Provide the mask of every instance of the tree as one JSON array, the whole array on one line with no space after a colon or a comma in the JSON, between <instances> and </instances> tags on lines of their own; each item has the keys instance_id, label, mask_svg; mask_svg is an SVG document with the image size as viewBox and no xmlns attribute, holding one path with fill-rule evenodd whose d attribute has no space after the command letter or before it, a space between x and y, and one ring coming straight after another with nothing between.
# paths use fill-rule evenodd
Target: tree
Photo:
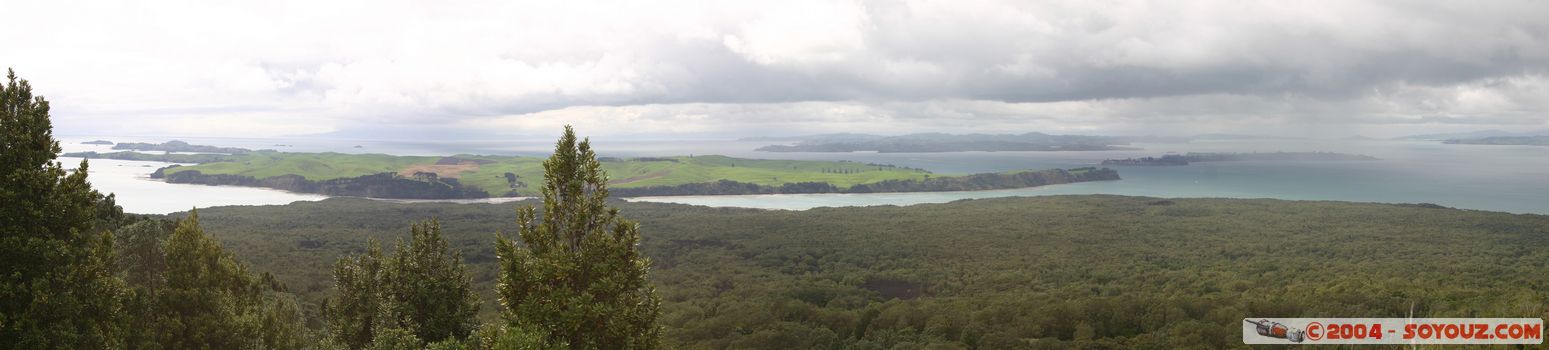
<instances>
[{"instance_id":1,"label":"tree","mask_svg":"<svg viewBox=\"0 0 1549 350\"><path fill-rule=\"evenodd\" d=\"M118 251L118 268L130 293L125 303L124 309L131 324L138 325L158 324L159 313L155 301L164 284L167 267L164 245L177 226L176 220L153 219L139 221L118 229L116 234ZM125 332L125 346L130 349L150 349L161 348L156 342L156 332L140 331L136 332Z\"/></svg>"},{"instance_id":2,"label":"tree","mask_svg":"<svg viewBox=\"0 0 1549 350\"><path fill-rule=\"evenodd\" d=\"M304 322L293 297L284 293L286 289L269 274L255 279L245 267L224 250L200 228L196 210L180 222L166 244L164 285L155 297L155 315L150 323L144 326L146 330L159 332L158 347L172 349L239 349L243 348L294 349L306 347Z\"/></svg>"},{"instance_id":3,"label":"tree","mask_svg":"<svg viewBox=\"0 0 1549 350\"><path fill-rule=\"evenodd\" d=\"M144 220L119 228L115 234L118 251L118 266L128 287L152 294L161 288L166 270L166 254L164 245L177 226L176 220L160 220Z\"/></svg>"},{"instance_id":4,"label":"tree","mask_svg":"<svg viewBox=\"0 0 1549 350\"><path fill-rule=\"evenodd\" d=\"M471 286L471 277L463 263L461 253L450 248L441 232L439 221L431 220L411 225L411 239L407 243L400 241L397 245L397 250L385 270L388 304L395 308L395 313L403 318L401 323L412 325L415 335L427 342L436 342L448 339L459 339L467 336L474 330L479 301Z\"/></svg>"},{"instance_id":5,"label":"tree","mask_svg":"<svg viewBox=\"0 0 1549 350\"><path fill-rule=\"evenodd\" d=\"M322 314L325 320L325 334L333 341L350 349L361 349L369 347L380 330L394 326L390 311L384 303L382 269L383 259L380 247L375 240L370 240L366 252L351 258L341 258L335 265L334 277L336 285L336 295L322 303Z\"/></svg>"},{"instance_id":6,"label":"tree","mask_svg":"<svg viewBox=\"0 0 1549 350\"><path fill-rule=\"evenodd\" d=\"M110 199L93 190L87 181L88 165L84 159L76 171L67 173L56 158L61 149L52 134L48 100L32 95L30 84L8 71L6 86L0 87L0 165L0 243L0 261L5 262L0 274L0 345L9 348L118 348L123 346L124 314L122 307L124 296L123 284L115 275L112 234L94 225L101 219L115 220L123 215Z\"/></svg>"},{"instance_id":7,"label":"tree","mask_svg":"<svg viewBox=\"0 0 1549 350\"><path fill-rule=\"evenodd\" d=\"M353 349L389 347L410 344L433 343L450 340L459 341L473 333L479 301L471 286L471 278L459 252L449 248L436 219L412 224L410 241L399 241L395 253L384 258L377 242L370 241L366 252L353 258L340 259L335 268L336 296L324 302L323 310L328 336L338 344Z\"/></svg>"},{"instance_id":8,"label":"tree","mask_svg":"<svg viewBox=\"0 0 1549 350\"><path fill-rule=\"evenodd\" d=\"M497 292L505 309L502 317L512 329L538 331L549 344L567 343L571 349L630 349L655 348L659 342L660 330L656 323L661 301L646 279L650 261L640 255L636 246L640 239L638 223L620 218L618 210L607 206L607 178L587 139L577 143L573 129L567 126L552 156L544 162L545 176L542 189L544 207L541 219L532 206L519 209L517 241L498 235L496 251L501 270L498 276Z\"/></svg>"}]
</instances>

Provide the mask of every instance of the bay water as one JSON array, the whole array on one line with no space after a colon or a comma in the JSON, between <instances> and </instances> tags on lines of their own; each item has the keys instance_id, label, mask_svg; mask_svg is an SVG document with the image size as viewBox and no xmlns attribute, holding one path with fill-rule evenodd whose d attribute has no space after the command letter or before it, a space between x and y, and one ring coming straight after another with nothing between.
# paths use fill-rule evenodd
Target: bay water
<instances>
[{"instance_id":1,"label":"bay water","mask_svg":"<svg viewBox=\"0 0 1549 350\"><path fill-rule=\"evenodd\" d=\"M1519 213L1549 214L1549 146L1449 145L1428 141L1276 139L1272 140L1219 140L1129 145L1137 150L1062 152L823 153L805 152L779 153L753 151L760 146L776 143L716 140L668 140L598 141L593 144L601 156L626 157L718 154L748 158L822 160L845 160L920 168L944 175L1018 170L1098 166L1103 159L1139 157L1191 152L1333 152L1378 156L1379 161L1253 161L1196 163L1186 166L1115 166L1124 180L1080 183L1008 190L956 192L643 197L628 200L719 206L796 210L829 206L907 205L979 198L1076 194L1107 194L1164 197L1264 198L1397 203L1432 203L1451 207ZM171 184L149 179L148 173L170 163L103 160L92 160L90 179L99 191L115 193L127 212L162 213L218 205L265 205L326 198L318 195L300 194L257 188ZM552 147L552 140L414 141L283 139L178 138L194 144L303 152L379 153L404 155L438 155L471 154L541 156ZM61 138L66 151L109 151L110 146L82 145L81 141L103 139L119 142L165 142L168 138L82 136ZM79 159L60 159L72 167Z\"/></svg>"}]
</instances>

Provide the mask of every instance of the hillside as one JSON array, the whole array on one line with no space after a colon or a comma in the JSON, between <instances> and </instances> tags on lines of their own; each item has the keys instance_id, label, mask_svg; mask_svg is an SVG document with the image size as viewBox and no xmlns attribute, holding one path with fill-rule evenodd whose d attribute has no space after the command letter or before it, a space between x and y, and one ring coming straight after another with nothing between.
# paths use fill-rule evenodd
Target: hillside
<instances>
[{"instance_id":1,"label":"hillside","mask_svg":"<svg viewBox=\"0 0 1549 350\"><path fill-rule=\"evenodd\" d=\"M1106 196L1058 196L965 201L904 207L824 208L802 211L773 211L643 203L617 203L624 216L642 222L642 251L655 262L651 276L664 300L662 319L667 348L791 349L812 347L874 349L935 345L944 348L1238 348L1243 317L1407 317L1549 317L1543 301L1549 299L1549 217L1448 209L1433 206L1273 200L1182 199ZM450 241L473 267L475 288L484 293L483 318L490 319L498 308L491 302L494 233L513 233L515 204L398 204L355 199L334 199L281 206L200 208L204 228L256 271L276 273L316 313L316 302L329 293L331 264L340 255L363 250L367 237L390 241L406 236L411 220L440 217Z\"/></svg>"},{"instance_id":2,"label":"hillside","mask_svg":"<svg viewBox=\"0 0 1549 350\"><path fill-rule=\"evenodd\" d=\"M163 169L157 177L192 171L205 175L234 175L250 177L256 180L288 175L297 175L311 181L321 181L360 177L390 172L406 178L433 173L440 179L456 178L459 183L485 191L494 196L535 194L525 184L542 178L541 158L529 157L459 155L449 157L427 156L398 156L378 154L305 153L256 152L231 156L231 160ZM704 183L726 180L775 187L787 183L820 182L844 187L890 180L924 180L930 173L923 170L854 162L744 159L713 155L622 159L604 159L603 167L611 176L611 188L629 188Z\"/></svg>"},{"instance_id":3,"label":"hillside","mask_svg":"<svg viewBox=\"0 0 1549 350\"><path fill-rule=\"evenodd\" d=\"M481 198L507 196L530 196L538 194L527 183L541 176L542 164L539 158L459 155L447 157L368 154L258 152L233 155L150 155L124 152L101 154L92 152L68 154L90 158L207 161L193 166L174 165L156 170L150 176L171 183L265 187L294 192L357 197L408 199ZM713 155L709 156L653 157L623 159L601 158L603 168L611 175L610 186L618 197L696 195L958 191L1022 188L1079 182L1120 180L1115 170L1090 168L1009 171L1000 173L936 176L926 170L856 162L747 159Z\"/></svg>"}]
</instances>

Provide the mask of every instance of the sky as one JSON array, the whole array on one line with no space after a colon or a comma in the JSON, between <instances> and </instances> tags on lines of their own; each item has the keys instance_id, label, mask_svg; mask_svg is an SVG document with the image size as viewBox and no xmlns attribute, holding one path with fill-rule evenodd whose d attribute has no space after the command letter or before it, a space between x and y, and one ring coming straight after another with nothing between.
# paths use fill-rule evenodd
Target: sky
<instances>
[{"instance_id":1,"label":"sky","mask_svg":"<svg viewBox=\"0 0 1549 350\"><path fill-rule=\"evenodd\" d=\"M1423 133L1483 130L1549 130L1549 2L1543 1L803 1L403 1L399 0L343 1L142 1L0 0L0 65L12 68L52 102L57 134L267 137L306 135L360 139L549 137L567 123L587 135L626 138L712 138L846 132L897 134L918 132L1185 135L1205 133L1389 137Z\"/></svg>"}]
</instances>

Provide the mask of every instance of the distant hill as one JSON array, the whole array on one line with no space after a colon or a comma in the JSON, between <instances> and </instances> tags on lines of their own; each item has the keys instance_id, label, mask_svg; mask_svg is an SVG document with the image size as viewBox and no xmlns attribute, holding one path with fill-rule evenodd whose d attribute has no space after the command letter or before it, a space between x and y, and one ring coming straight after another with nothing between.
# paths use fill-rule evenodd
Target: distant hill
<instances>
[{"instance_id":1,"label":"distant hill","mask_svg":"<svg viewBox=\"0 0 1549 350\"><path fill-rule=\"evenodd\" d=\"M804 139L793 145L771 145L758 148L757 151L778 152L847 152L868 151L888 153L917 152L1005 151L1081 151L1126 149L1117 145L1126 145L1132 140L1122 137L1074 135L1056 135L1034 132L1020 134L966 134L922 133L897 136L878 137L874 135L844 134L817 135Z\"/></svg>"},{"instance_id":2,"label":"distant hill","mask_svg":"<svg viewBox=\"0 0 1549 350\"><path fill-rule=\"evenodd\" d=\"M1381 160L1375 157L1364 155L1327 152L1296 152L1236 153L1193 152L1183 155L1171 154L1158 157L1129 158L1125 159L1109 159L1102 161L1101 165L1162 166L1181 166L1188 165L1193 162L1251 161L1370 161Z\"/></svg>"},{"instance_id":3,"label":"distant hill","mask_svg":"<svg viewBox=\"0 0 1549 350\"><path fill-rule=\"evenodd\" d=\"M1442 142L1446 144L1461 144L1484 145L1524 145L1549 146L1549 136L1498 136L1496 137L1489 137L1466 139L1449 139Z\"/></svg>"},{"instance_id":4,"label":"distant hill","mask_svg":"<svg viewBox=\"0 0 1549 350\"><path fill-rule=\"evenodd\" d=\"M1549 130L1544 130L1520 132L1511 132L1492 129L1480 131L1455 133L1445 133L1427 134L1406 136L1394 138L1396 140L1434 140L1438 141L1453 140L1475 139L1497 137L1539 136L1545 135L1549 135Z\"/></svg>"},{"instance_id":5,"label":"distant hill","mask_svg":"<svg viewBox=\"0 0 1549 350\"><path fill-rule=\"evenodd\" d=\"M740 141L797 142L789 145L770 145L757 150L773 152L847 152L864 151L887 152L946 152L969 151L1073 151L1125 149L1119 146L1135 143L1187 143L1198 140L1272 140L1307 139L1302 137L1216 133L1187 136L1162 136L1150 135L1128 136L1078 135L1060 135L1037 132L1018 134L996 134L974 133L969 134L921 133L892 136L856 133L840 133L782 136L749 137L738 139Z\"/></svg>"},{"instance_id":6,"label":"distant hill","mask_svg":"<svg viewBox=\"0 0 1549 350\"><path fill-rule=\"evenodd\" d=\"M177 152L217 153L228 154L245 154L253 151L248 149L231 147L222 147L203 145L193 145L183 141L174 140L159 144L130 142L116 144L112 149L119 150L152 151Z\"/></svg>"}]
</instances>

